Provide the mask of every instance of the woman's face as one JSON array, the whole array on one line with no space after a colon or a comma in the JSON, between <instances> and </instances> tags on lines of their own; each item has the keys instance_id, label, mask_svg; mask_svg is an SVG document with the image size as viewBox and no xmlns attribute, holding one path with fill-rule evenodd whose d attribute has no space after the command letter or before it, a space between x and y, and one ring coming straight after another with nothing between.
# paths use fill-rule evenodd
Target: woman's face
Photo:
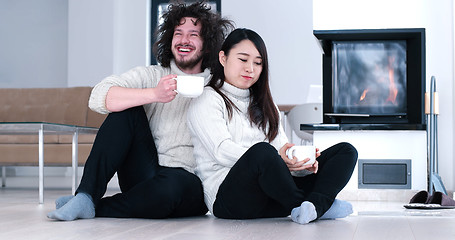
<instances>
[{"instance_id":1,"label":"woman's face","mask_svg":"<svg viewBox=\"0 0 455 240\"><path fill-rule=\"evenodd\" d=\"M220 51L219 56L219 60L222 66L224 67L225 81L234 86L243 89L247 89L253 85L259 78L262 71L262 58L252 41L248 40L243 40L237 44L230 50L229 55L225 55L225 51Z\"/></svg>"}]
</instances>

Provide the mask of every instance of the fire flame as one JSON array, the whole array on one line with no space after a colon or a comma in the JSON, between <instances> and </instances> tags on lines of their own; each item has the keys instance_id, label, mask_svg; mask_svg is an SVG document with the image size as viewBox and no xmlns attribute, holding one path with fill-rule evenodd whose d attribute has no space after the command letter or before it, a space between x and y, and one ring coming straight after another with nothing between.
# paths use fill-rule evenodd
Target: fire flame
<instances>
[{"instance_id":1,"label":"fire flame","mask_svg":"<svg viewBox=\"0 0 455 240\"><path fill-rule=\"evenodd\" d=\"M395 60L395 57L391 57L393 56L389 57L389 95L387 99L386 98L386 102L396 103L396 99L398 92L394 79L394 73L393 64Z\"/></svg>"},{"instance_id":2,"label":"fire flame","mask_svg":"<svg viewBox=\"0 0 455 240\"><path fill-rule=\"evenodd\" d=\"M396 102L396 99L398 94L398 90L395 83L394 75L394 71L393 64L395 60L395 57L391 56L388 60L389 60L388 70L389 86L389 92L386 102L390 102L393 104L397 103ZM371 90L368 88L364 90L361 95L359 101L364 101L367 96L367 93Z\"/></svg>"},{"instance_id":3,"label":"fire flame","mask_svg":"<svg viewBox=\"0 0 455 240\"><path fill-rule=\"evenodd\" d=\"M369 89L365 89L362 93L360 99L360 101L363 101L365 99L367 92L368 94Z\"/></svg>"}]
</instances>

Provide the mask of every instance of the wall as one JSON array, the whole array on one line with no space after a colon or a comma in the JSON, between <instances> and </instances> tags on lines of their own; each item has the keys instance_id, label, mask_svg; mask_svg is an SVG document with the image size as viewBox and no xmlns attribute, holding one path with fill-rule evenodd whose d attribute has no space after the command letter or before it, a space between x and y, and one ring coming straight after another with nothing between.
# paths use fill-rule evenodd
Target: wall
<instances>
[{"instance_id":1,"label":"wall","mask_svg":"<svg viewBox=\"0 0 455 240\"><path fill-rule=\"evenodd\" d=\"M411 190L419 190L426 189L427 185L427 181L426 176L427 172L426 165L426 135L425 131L394 131L372 130L364 130L360 131L314 131L314 144L323 150L339 142L348 142L355 146L358 152L358 159L362 159L366 161L375 161L382 162L382 160L411 160ZM357 192L359 179L358 166L356 166L354 170L351 178L345 188L346 192L351 194L355 193L359 193L359 197L361 192ZM366 198L363 196L357 199L351 197L350 200L360 200ZM413 151L403 151L403 149L411 149L412 147ZM367 195L372 191L366 191Z\"/></svg>"},{"instance_id":2,"label":"wall","mask_svg":"<svg viewBox=\"0 0 455 240\"><path fill-rule=\"evenodd\" d=\"M389 0L364 1L360 0L347 0L343 1L331 0L319 0L314 2L314 28L319 30L340 29L385 28L426 28L426 69L427 89L429 89L429 83L431 76L435 76L437 80L437 89L440 100L440 113L438 117L439 139L439 172L447 189L453 190L455 185L454 172L454 118L453 114L454 92L454 62L453 58L454 54L453 8L453 1L449 0L434 1L424 0L403 0L399 1ZM407 152L413 149L402 149Z\"/></svg>"},{"instance_id":3,"label":"wall","mask_svg":"<svg viewBox=\"0 0 455 240\"><path fill-rule=\"evenodd\" d=\"M266 44L269 56L271 89L274 99L277 104L297 104L306 102L308 92L310 84L322 84L322 55L316 40L313 35L312 4L312 0L303 0L275 1L268 0L258 1L230 0L222 0L222 15L235 21L237 27L249 28L257 32L264 40Z\"/></svg>"},{"instance_id":4,"label":"wall","mask_svg":"<svg viewBox=\"0 0 455 240\"><path fill-rule=\"evenodd\" d=\"M250 28L258 32L264 39L268 47L271 69L271 84L273 97L278 104L296 104L305 102L307 91L310 84L320 84L322 76L321 52L312 34L313 29L363 28L425 27L427 31L427 80L432 75L436 75L438 82L438 89L441 101L439 121L439 145L440 173L448 189L454 189L454 126L453 107L455 102L453 80L454 63L453 58L454 43L453 18L454 7L451 0L432 1L428 0L368 0L316 0L260 1L222 0L222 13L236 22L237 26ZM148 12L149 0L0 0L0 31L3 35L0 39L0 87L61 86L93 86L103 78L114 73L121 73L134 66L147 64L149 51ZM15 63L7 69L14 68L13 74L17 74L13 84L5 75L4 63ZM5 52L12 42L16 43L17 55L11 53L6 57ZM4 32L11 33L13 40L5 43Z\"/></svg>"},{"instance_id":5,"label":"wall","mask_svg":"<svg viewBox=\"0 0 455 240\"><path fill-rule=\"evenodd\" d=\"M146 0L114 0L114 50L114 74L120 74L134 67L142 65L148 65L150 62L150 41L151 37L150 24L150 1Z\"/></svg>"},{"instance_id":6,"label":"wall","mask_svg":"<svg viewBox=\"0 0 455 240\"><path fill-rule=\"evenodd\" d=\"M149 6L150 2L146 0L69 0L69 49L68 86L93 86L107 76L113 74L118 74L140 65L147 65L149 62Z\"/></svg>"},{"instance_id":7,"label":"wall","mask_svg":"<svg viewBox=\"0 0 455 240\"><path fill-rule=\"evenodd\" d=\"M114 28L113 24L114 16L114 6L112 0L99 0L95 1L89 0L69 0L68 29L68 86L92 86L95 82L99 82L104 77L113 73L114 59L113 60L114 38Z\"/></svg>"},{"instance_id":8,"label":"wall","mask_svg":"<svg viewBox=\"0 0 455 240\"><path fill-rule=\"evenodd\" d=\"M149 15L150 3L146 0L116 0L112 1L106 0L91 1L87 0L69 0L69 32L70 36L69 49L69 67L68 86L89 85L94 85L107 75L121 73L135 66L143 65L149 62L149 47L148 43L150 38L149 23ZM256 1L228 0L230 1L222 1L222 15L235 21L237 27L243 27L250 28L256 31L264 38L269 52L272 93L276 102L280 104L294 104L306 102L305 101L310 84L321 84L322 71L312 71L320 68L321 56L317 43L312 33L312 1L292 1L294 6L290 9L288 4L278 4L274 1L262 1L259 6ZM300 28L283 28L283 23L299 24ZM277 35L269 29L279 29L281 34ZM251 18L251 9L254 9L255 18ZM294 88L282 88L291 83ZM301 50L300 54L288 54ZM296 19L295 16L302 16L302 19ZM237 9L239 5L243 5L241 9ZM88 14L86 9L92 9ZM272 15L269 9L274 10Z\"/></svg>"},{"instance_id":9,"label":"wall","mask_svg":"<svg viewBox=\"0 0 455 240\"><path fill-rule=\"evenodd\" d=\"M57 87L63 87L67 85L66 79L67 73L67 50L68 34L67 29L68 15L68 2L59 0L0 0L0 87L5 88Z\"/></svg>"}]
</instances>

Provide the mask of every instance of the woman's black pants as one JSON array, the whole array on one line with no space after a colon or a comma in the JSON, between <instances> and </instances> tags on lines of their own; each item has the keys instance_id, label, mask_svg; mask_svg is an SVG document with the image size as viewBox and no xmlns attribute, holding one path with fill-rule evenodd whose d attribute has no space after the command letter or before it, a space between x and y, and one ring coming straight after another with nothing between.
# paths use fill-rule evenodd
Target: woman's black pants
<instances>
[{"instance_id":1,"label":"woman's black pants","mask_svg":"<svg viewBox=\"0 0 455 240\"><path fill-rule=\"evenodd\" d=\"M317 160L319 164L319 169L317 173L301 177L293 177L275 148L268 143L263 142L254 145L244 154L232 168L219 188L214 205L214 215L221 218L236 219L244 219L274 217L284 217L290 215L292 209L299 206L302 202L307 201L313 203L316 209L318 218L322 216L330 207L338 193L342 190L349 180L357 161L357 151L351 144L342 142L322 151Z\"/></svg>"}]
</instances>

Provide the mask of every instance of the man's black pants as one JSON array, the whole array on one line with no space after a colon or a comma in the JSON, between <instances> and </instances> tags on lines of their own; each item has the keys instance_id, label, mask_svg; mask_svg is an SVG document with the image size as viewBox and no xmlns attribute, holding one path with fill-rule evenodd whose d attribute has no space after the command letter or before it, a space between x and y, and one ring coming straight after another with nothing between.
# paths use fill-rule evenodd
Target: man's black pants
<instances>
[{"instance_id":1,"label":"man's black pants","mask_svg":"<svg viewBox=\"0 0 455 240\"><path fill-rule=\"evenodd\" d=\"M181 168L172 168L159 166L157 151L145 112L143 107L136 107L124 111L109 114L100 128L95 140L93 147L85 165L82 179L77 191L89 194L95 203L96 217L151 218L155 219L204 215L208 211L204 203L202 185L200 179L195 175ZM117 172L121 192L112 196L103 198L109 181Z\"/></svg>"}]
</instances>

